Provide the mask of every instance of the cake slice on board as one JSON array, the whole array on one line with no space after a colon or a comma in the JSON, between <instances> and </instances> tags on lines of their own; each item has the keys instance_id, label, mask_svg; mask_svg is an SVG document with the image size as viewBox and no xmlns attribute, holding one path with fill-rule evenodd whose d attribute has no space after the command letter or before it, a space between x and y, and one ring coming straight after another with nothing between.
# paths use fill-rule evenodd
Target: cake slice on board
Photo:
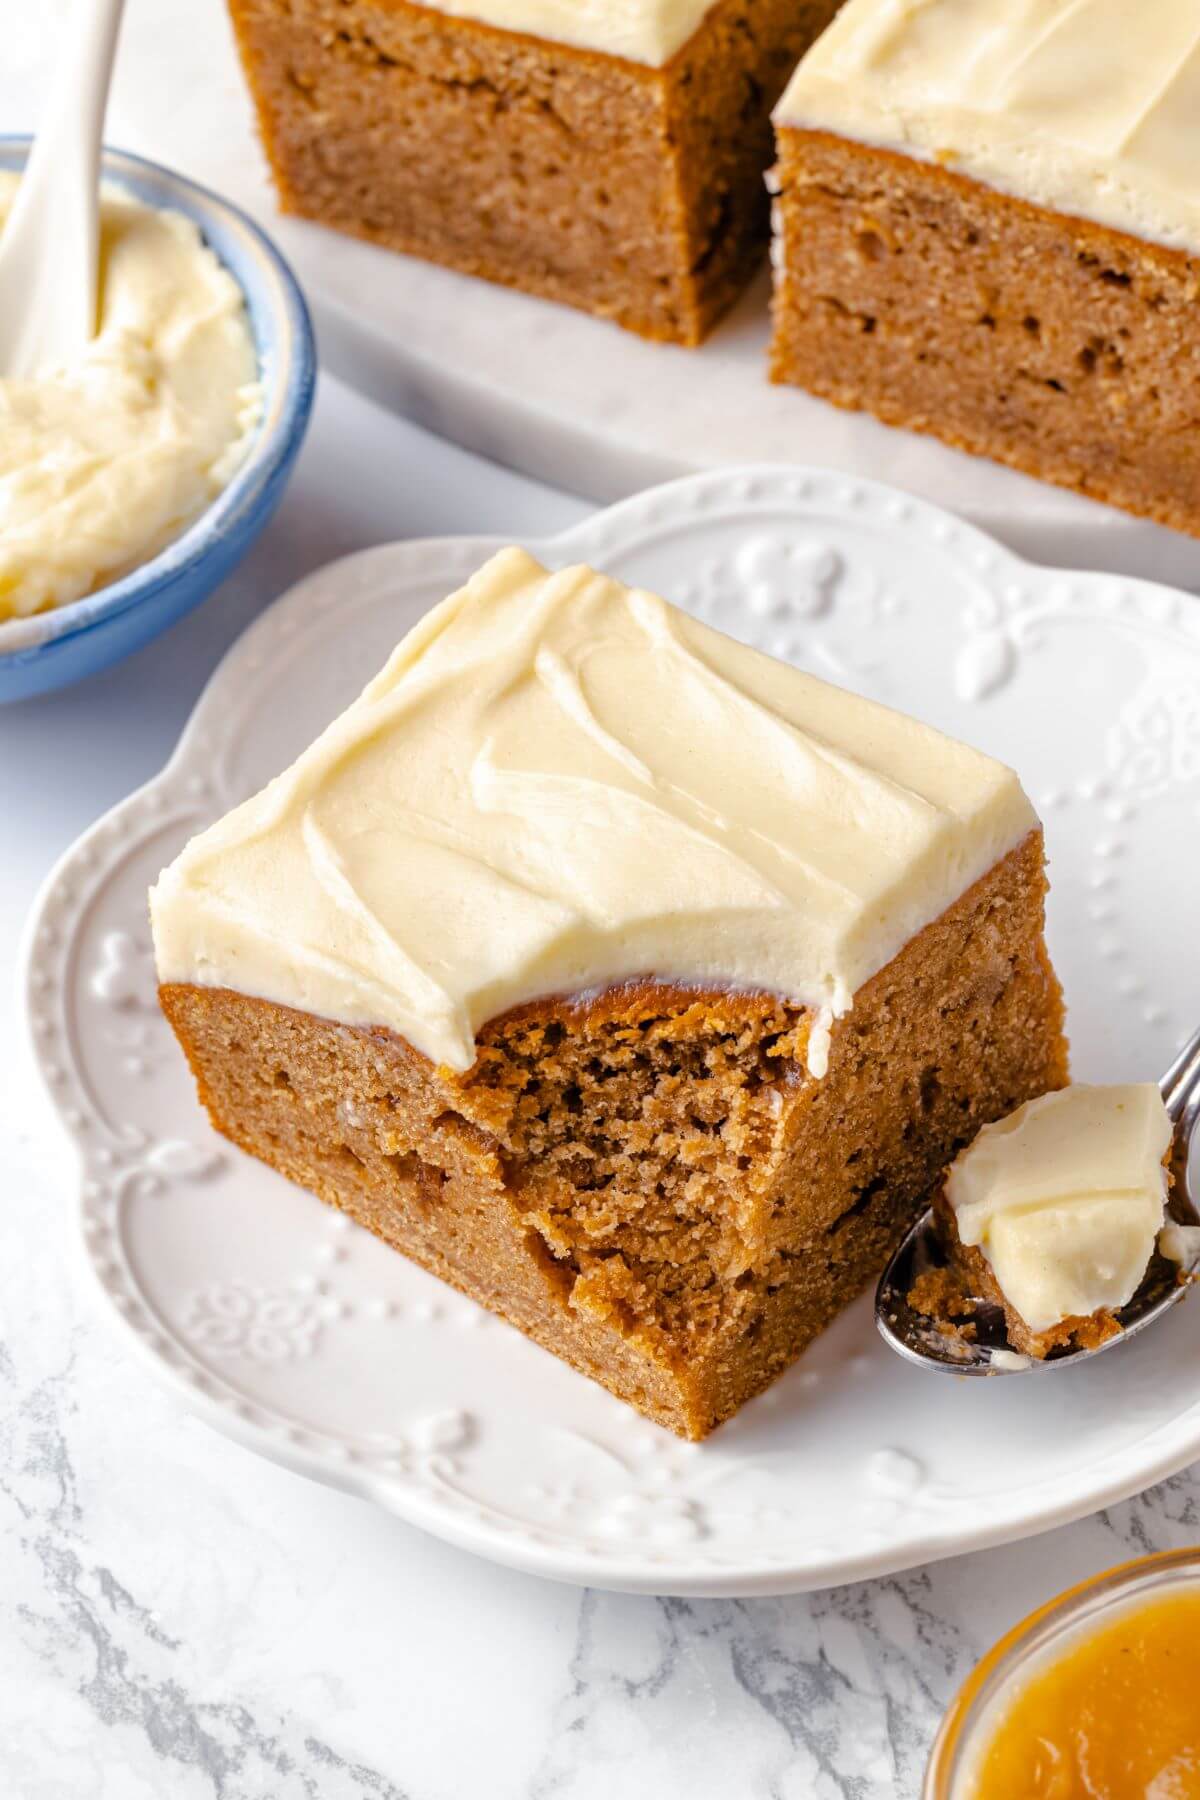
<instances>
[{"instance_id":1,"label":"cake slice on board","mask_svg":"<svg viewBox=\"0 0 1200 1800\"><path fill-rule=\"evenodd\" d=\"M778 151L772 375L845 407L859 409L1184 531L1200 534L1200 112L1200 21L1191 0L851 0L797 69L776 110Z\"/></svg>"},{"instance_id":2,"label":"cake slice on board","mask_svg":"<svg viewBox=\"0 0 1200 1800\"><path fill-rule=\"evenodd\" d=\"M231 13L272 170L285 209L401 251L590 311L651 338L695 344L740 292L766 250L769 222L762 176L771 159L770 111L799 56L835 12L839 0L444 0L230 0Z\"/></svg>"},{"instance_id":3,"label":"cake slice on board","mask_svg":"<svg viewBox=\"0 0 1200 1800\"><path fill-rule=\"evenodd\" d=\"M1060 990L1043 946L1043 834L1015 775L1001 764L912 720L739 645L653 596L579 566L552 574L515 548L498 555L404 638L383 671L284 775L190 842L150 896L161 996L216 1127L678 1434L700 1438L776 1377L881 1268L959 1150L981 1126L1067 1079Z\"/></svg>"}]
</instances>

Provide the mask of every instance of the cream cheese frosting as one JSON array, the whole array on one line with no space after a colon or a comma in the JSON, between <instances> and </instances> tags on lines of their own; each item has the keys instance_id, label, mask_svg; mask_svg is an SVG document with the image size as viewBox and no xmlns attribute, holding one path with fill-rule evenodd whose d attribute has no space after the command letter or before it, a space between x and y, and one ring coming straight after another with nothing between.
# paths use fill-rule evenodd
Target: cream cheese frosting
<instances>
[{"instance_id":1,"label":"cream cheese frosting","mask_svg":"<svg viewBox=\"0 0 1200 1800\"><path fill-rule=\"evenodd\" d=\"M691 37L717 0L420 0L434 10L511 32L519 33L655 67L664 66Z\"/></svg>"},{"instance_id":2,"label":"cream cheese frosting","mask_svg":"<svg viewBox=\"0 0 1200 1800\"><path fill-rule=\"evenodd\" d=\"M826 131L946 165L1011 195L1173 247L1200 252L1200 10L1189 0L956 0L849 0L798 67L776 110L776 123Z\"/></svg>"},{"instance_id":3,"label":"cream cheese frosting","mask_svg":"<svg viewBox=\"0 0 1200 1800\"><path fill-rule=\"evenodd\" d=\"M109 188L102 201L98 335L69 366L44 369L33 380L0 379L0 619L26 616L76 600L155 555L199 515L225 486L244 454L261 409L256 357L241 289L203 243L193 222L176 211L151 209ZM0 223L11 207L19 177L0 172Z\"/></svg>"},{"instance_id":4,"label":"cream cheese frosting","mask_svg":"<svg viewBox=\"0 0 1200 1800\"><path fill-rule=\"evenodd\" d=\"M1157 1086L1150 1084L1099 1086L1076 1084L1027 1103L998 1123L984 1127L951 1168L945 1190L962 1243L981 1249L1005 1298L1034 1333L1044 1331L1070 1317L1087 1317L1103 1309L1117 1310L1131 1299L1145 1272L1164 1221L1167 1178L1163 1163L1173 1132Z\"/></svg>"},{"instance_id":5,"label":"cream cheese frosting","mask_svg":"<svg viewBox=\"0 0 1200 1800\"><path fill-rule=\"evenodd\" d=\"M227 987L346 1023L389 1026L436 1063L461 1072L473 1063L478 1026L516 1004L645 977L780 993L816 1010L809 1068L822 1074L831 1020L850 1009L855 991L1037 824L1032 808L1010 769L930 728L748 649L648 594L580 566L550 574L522 550L506 549L413 629L363 693L282 776L191 842L153 888L151 906L159 979Z\"/></svg>"}]
</instances>

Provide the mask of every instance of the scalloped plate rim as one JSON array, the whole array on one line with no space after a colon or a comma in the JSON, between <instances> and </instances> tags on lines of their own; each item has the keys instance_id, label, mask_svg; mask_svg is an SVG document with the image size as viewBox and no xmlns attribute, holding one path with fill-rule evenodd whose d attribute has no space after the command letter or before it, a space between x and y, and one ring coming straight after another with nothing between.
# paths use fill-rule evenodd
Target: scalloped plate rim
<instances>
[{"instance_id":1,"label":"scalloped plate rim","mask_svg":"<svg viewBox=\"0 0 1200 1800\"><path fill-rule=\"evenodd\" d=\"M895 1545L842 1554L786 1569L766 1564L716 1573L712 1564L689 1566L686 1549L632 1559L591 1555L580 1545L568 1551L538 1541L533 1527L525 1538L464 1520L358 1464L340 1464L320 1451L269 1440L261 1427L190 1383L184 1372L165 1360L115 1303L79 1229L71 1231L71 1261L145 1368L211 1429L275 1464L372 1503L449 1544L525 1574L613 1591L719 1597L771 1596L807 1592L894 1573L932 1561L1024 1540L1116 1504L1171 1476L1200 1457L1200 1401L1155 1426L1148 1438L1168 1440L1155 1454L1079 1493L1013 1519L967 1529L933 1530ZM164 768L99 817L61 854L41 884L25 923L17 962L26 1040L45 1095L77 1162L72 1217L81 1222L86 1145L64 1119L32 1024L33 980L38 971L37 938L53 897L109 828L184 768L214 701L260 639L267 640L285 613L301 615L310 590L332 574L364 573L375 563L436 561L437 553L484 556L513 540L495 533L405 540L354 550L306 574L262 610L230 646L202 689ZM1167 583L1099 571L1060 569L1026 560L971 522L882 481L801 465L766 463L684 475L620 500L550 537L521 538L533 554L552 560L588 549L588 538L644 516L655 501L716 490L726 494L740 484L781 483L794 488L817 481L902 502L907 512L894 529L906 534L920 515L944 528L946 546L984 551L992 565L1044 581L1118 584L1123 591L1165 597L1196 609L1195 633L1200 650L1200 600ZM1101 1466L1132 1451L1105 1451ZM1047 1482L1053 1492L1066 1477Z\"/></svg>"}]
</instances>

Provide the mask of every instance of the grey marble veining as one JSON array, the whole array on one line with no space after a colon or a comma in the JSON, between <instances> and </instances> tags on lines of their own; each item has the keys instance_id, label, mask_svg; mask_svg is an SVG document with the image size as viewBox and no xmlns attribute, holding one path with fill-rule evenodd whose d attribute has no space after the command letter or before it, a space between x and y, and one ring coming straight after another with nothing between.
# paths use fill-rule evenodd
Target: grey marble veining
<instances>
[{"instance_id":1,"label":"grey marble veining","mask_svg":"<svg viewBox=\"0 0 1200 1800\"><path fill-rule=\"evenodd\" d=\"M0 1737L0 1768L6 1791L34 1796L87 1791L88 1764L96 1793L107 1791L109 1775L132 1778L144 1766L166 1791L215 1795L379 1796L381 1800L405 1800L406 1788L325 1741L315 1721L292 1715L285 1701L269 1707L233 1691L214 1696L187 1679L185 1643L95 1552L72 1455L82 1413L73 1385L77 1333L63 1361L26 1384L7 1345L0 1347L0 1373L5 1401L0 1421L3 1552L3 1641L9 1714ZM47 1687L76 1700L89 1755L68 1757L64 1739L55 1745L38 1729L36 1694ZM126 1560L136 1569L136 1545Z\"/></svg>"}]
</instances>

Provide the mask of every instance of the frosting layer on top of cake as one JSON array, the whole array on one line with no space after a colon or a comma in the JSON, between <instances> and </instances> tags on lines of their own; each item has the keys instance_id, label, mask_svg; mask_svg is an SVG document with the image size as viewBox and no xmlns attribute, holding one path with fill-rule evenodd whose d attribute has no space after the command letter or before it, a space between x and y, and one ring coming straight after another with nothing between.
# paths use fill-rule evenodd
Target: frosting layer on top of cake
<instances>
[{"instance_id":1,"label":"frosting layer on top of cake","mask_svg":"<svg viewBox=\"0 0 1200 1800\"><path fill-rule=\"evenodd\" d=\"M191 842L152 890L151 908L160 980L223 986L347 1023L389 1026L435 1062L461 1072L472 1064L477 1027L517 1004L642 977L780 993L817 1010L809 1067L823 1073L830 1021L851 1007L854 991L1025 836L1037 820L1013 772L928 727L746 648L648 594L579 566L550 574L522 550L506 549L413 629L363 693L282 776Z\"/></svg>"},{"instance_id":2,"label":"frosting layer on top of cake","mask_svg":"<svg viewBox=\"0 0 1200 1800\"><path fill-rule=\"evenodd\" d=\"M934 0L849 0L798 67L775 112L776 123L822 130L941 163L1017 197L1174 247L1200 251L1200 11L1192 0Z\"/></svg>"},{"instance_id":3,"label":"frosting layer on top of cake","mask_svg":"<svg viewBox=\"0 0 1200 1800\"><path fill-rule=\"evenodd\" d=\"M690 38L717 0L419 0L420 4L455 17L655 67L664 66Z\"/></svg>"},{"instance_id":4,"label":"frosting layer on top of cake","mask_svg":"<svg viewBox=\"0 0 1200 1800\"><path fill-rule=\"evenodd\" d=\"M981 1248L1005 1297L1035 1333L1069 1318L1122 1307L1131 1299L1146 1269L1163 1221L1168 1180L1162 1163L1173 1134L1158 1088L1152 1084L1101 1086L1076 1084L1027 1103L1004 1119L983 1129L950 1169L945 1190L962 1243Z\"/></svg>"}]
</instances>

